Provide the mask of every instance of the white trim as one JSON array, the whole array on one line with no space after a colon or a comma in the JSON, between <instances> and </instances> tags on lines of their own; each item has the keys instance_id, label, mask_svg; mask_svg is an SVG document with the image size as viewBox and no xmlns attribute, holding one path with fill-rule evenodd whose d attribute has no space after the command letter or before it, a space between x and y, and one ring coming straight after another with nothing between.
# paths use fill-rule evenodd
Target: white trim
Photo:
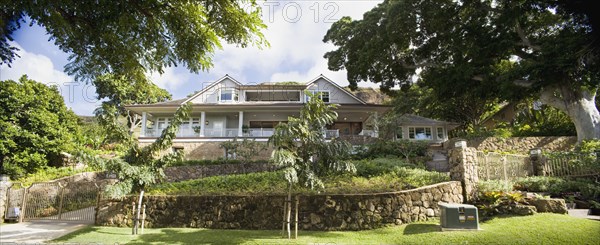
<instances>
[{"instance_id":1,"label":"white trim","mask_svg":"<svg viewBox=\"0 0 600 245\"><path fill-rule=\"evenodd\" d=\"M407 139L412 140L431 140L429 141L435 140L434 138L434 134L433 127L429 126L408 126L407 137ZM431 138L422 139L418 139L416 138L417 133L416 132L416 128L422 128L426 129L428 128L430 130ZM413 138L410 137L410 130L411 128L415 129L414 135L415 137Z\"/></svg>"},{"instance_id":2,"label":"white trim","mask_svg":"<svg viewBox=\"0 0 600 245\"><path fill-rule=\"evenodd\" d=\"M321 78L326 81L338 88L338 89L342 91L353 98L357 101L364 105L367 104L367 103L360 99L337 84L328 78L321 74L321 75L310 81L306 84L306 85L308 91L308 87L309 87Z\"/></svg>"},{"instance_id":3,"label":"white trim","mask_svg":"<svg viewBox=\"0 0 600 245\"><path fill-rule=\"evenodd\" d=\"M188 143L201 142L223 142L230 141L234 139L234 137L224 137L220 138L193 138L185 139L177 138L173 139L173 143L185 143L190 142ZM156 139L157 138L140 138L138 143L153 143ZM268 141L268 137L263 137L265 138L249 138L255 140L258 142L266 142Z\"/></svg>"},{"instance_id":4,"label":"white trim","mask_svg":"<svg viewBox=\"0 0 600 245\"><path fill-rule=\"evenodd\" d=\"M211 88L222 82L226 79L228 79L232 81L238 85L241 86L242 84L227 74L226 75L212 83L208 86L195 94L184 101L180 104L182 105L190 101L191 101L207 91Z\"/></svg>"},{"instance_id":5,"label":"white trim","mask_svg":"<svg viewBox=\"0 0 600 245\"><path fill-rule=\"evenodd\" d=\"M311 90L308 89L304 91L306 91L312 94L321 93L318 98L322 100L322 94L323 92L327 92L328 96L328 101L323 103L328 103L326 104L332 103L331 100L331 91L329 90L321 90L317 89ZM304 103L308 102L308 95L304 94Z\"/></svg>"}]
</instances>

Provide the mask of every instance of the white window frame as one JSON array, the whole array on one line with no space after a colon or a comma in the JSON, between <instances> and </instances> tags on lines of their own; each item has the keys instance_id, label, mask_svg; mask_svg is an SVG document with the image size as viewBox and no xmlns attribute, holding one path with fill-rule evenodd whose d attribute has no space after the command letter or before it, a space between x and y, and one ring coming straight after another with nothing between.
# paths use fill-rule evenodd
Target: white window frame
<instances>
[{"instance_id":1,"label":"white window frame","mask_svg":"<svg viewBox=\"0 0 600 245\"><path fill-rule=\"evenodd\" d=\"M220 102L227 103L237 102L236 89L230 88L222 88L224 89L219 89L218 97L218 101ZM223 93L224 92L226 92L229 91L231 92L231 99L225 100L222 99Z\"/></svg>"},{"instance_id":2,"label":"white window frame","mask_svg":"<svg viewBox=\"0 0 600 245\"><path fill-rule=\"evenodd\" d=\"M159 118L157 118L157 124L156 122L157 127L157 131L161 132L169 126L170 120L169 118L161 117ZM161 126L161 122L163 126L162 128Z\"/></svg>"},{"instance_id":3,"label":"white window frame","mask_svg":"<svg viewBox=\"0 0 600 245\"><path fill-rule=\"evenodd\" d=\"M444 127L436 127L436 135L438 140L442 140L446 139L445 132L445 131ZM440 134L441 132L441 136L440 138Z\"/></svg>"},{"instance_id":4,"label":"white window frame","mask_svg":"<svg viewBox=\"0 0 600 245\"><path fill-rule=\"evenodd\" d=\"M323 94L326 93L327 93L327 101L323 101L326 103L330 103L331 101L331 95L330 90L308 90L308 93L313 94L320 93L319 95L319 99L323 100ZM305 103L309 101L309 98L306 94L305 97Z\"/></svg>"},{"instance_id":5,"label":"white window frame","mask_svg":"<svg viewBox=\"0 0 600 245\"><path fill-rule=\"evenodd\" d=\"M412 126L414 127L408 127L408 138L412 140L433 140L433 131L432 127L416 126ZM429 137L427 138L417 138L417 130L415 129L424 129L424 132L427 137L427 130L429 130ZM411 134L412 132L412 136L411 138Z\"/></svg>"}]
</instances>

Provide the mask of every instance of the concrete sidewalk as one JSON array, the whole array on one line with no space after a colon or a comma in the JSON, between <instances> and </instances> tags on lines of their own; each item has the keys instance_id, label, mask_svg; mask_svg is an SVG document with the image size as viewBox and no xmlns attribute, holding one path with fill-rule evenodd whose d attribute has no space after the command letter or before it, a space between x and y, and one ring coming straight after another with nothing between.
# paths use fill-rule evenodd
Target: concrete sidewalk
<instances>
[{"instance_id":1,"label":"concrete sidewalk","mask_svg":"<svg viewBox=\"0 0 600 245\"><path fill-rule=\"evenodd\" d=\"M60 237L93 224L93 221L67 221L46 220L42 221L17 223L7 223L0 225L0 245L16 243L21 244L38 244Z\"/></svg>"},{"instance_id":2,"label":"concrete sidewalk","mask_svg":"<svg viewBox=\"0 0 600 245\"><path fill-rule=\"evenodd\" d=\"M591 219L596 220L600 220L600 216L590 215L588 215L588 209L569 209L568 211L569 215L574 217Z\"/></svg>"}]
</instances>

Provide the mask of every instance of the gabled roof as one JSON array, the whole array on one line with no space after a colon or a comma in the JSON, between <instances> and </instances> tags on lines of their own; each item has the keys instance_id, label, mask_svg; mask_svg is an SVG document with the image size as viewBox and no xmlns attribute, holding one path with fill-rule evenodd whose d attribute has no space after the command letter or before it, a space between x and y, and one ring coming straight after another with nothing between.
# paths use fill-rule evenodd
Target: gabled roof
<instances>
[{"instance_id":1,"label":"gabled roof","mask_svg":"<svg viewBox=\"0 0 600 245\"><path fill-rule=\"evenodd\" d=\"M458 123L443 121L428 118L412 114L405 114L407 115L400 116L397 120L398 123L404 124L429 126L444 125L448 126L450 128L448 129L453 129L461 125Z\"/></svg>"},{"instance_id":2,"label":"gabled roof","mask_svg":"<svg viewBox=\"0 0 600 245\"><path fill-rule=\"evenodd\" d=\"M368 104L366 102L357 97L353 94L349 92L345 89L334 82L328 78L321 74L319 76L312 80L307 83L306 87L310 87L312 85L317 81L322 78L324 80L333 85L340 90L356 100L357 101L364 105L364 104Z\"/></svg>"},{"instance_id":3,"label":"gabled roof","mask_svg":"<svg viewBox=\"0 0 600 245\"><path fill-rule=\"evenodd\" d=\"M184 104L194 99L210 89L218 84L222 82L226 79L228 79L232 81L238 85L238 86L242 86L242 84L227 74L226 75L214 82L200 91L198 92L186 99L182 102L179 104Z\"/></svg>"}]
</instances>

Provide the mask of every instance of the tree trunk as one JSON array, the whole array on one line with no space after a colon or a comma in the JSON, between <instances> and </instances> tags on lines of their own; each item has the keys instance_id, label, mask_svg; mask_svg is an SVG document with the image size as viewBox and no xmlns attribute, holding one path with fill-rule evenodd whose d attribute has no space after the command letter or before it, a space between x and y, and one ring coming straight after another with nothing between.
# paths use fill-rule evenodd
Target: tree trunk
<instances>
[{"instance_id":1,"label":"tree trunk","mask_svg":"<svg viewBox=\"0 0 600 245\"><path fill-rule=\"evenodd\" d=\"M578 142L583 140L596 139L600 139L600 113L595 104L595 98L597 89L591 90L579 87L572 87L567 84L557 85L544 88L541 93L540 100L544 103L565 112L570 118L574 124L577 132Z\"/></svg>"},{"instance_id":2,"label":"tree trunk","mask_svg":"<svg viewBox=\"0 0 600 245\"><path fill-rule=\"evenodd\" d=\"M142 206L142 202L144 193L144 189L142 188L140 192L139 201L138 199L138 204L135 221L134 222L134 235L137 235L138 233L138 229L140 217L141 210Z\"/></svg>"},{"instance_id":3,"label":"tree trunk","mask_svg":"<svg viewBox=\"0 0 600 245\"><path fill-rule=\"evenodd\" d=\"M291 199L292 185L293 184L289 183L289 187L286 205L287 206L286 223L286 227L288 239L291 239Z\"/></svg>"}]
</instances>

